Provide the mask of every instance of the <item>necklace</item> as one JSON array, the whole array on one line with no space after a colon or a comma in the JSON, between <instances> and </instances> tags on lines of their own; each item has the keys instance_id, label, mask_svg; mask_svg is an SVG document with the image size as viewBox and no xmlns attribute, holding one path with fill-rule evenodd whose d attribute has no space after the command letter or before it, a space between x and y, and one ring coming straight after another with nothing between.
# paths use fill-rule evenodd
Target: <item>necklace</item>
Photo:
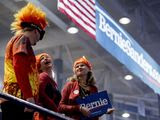
<instances>
[{"instance_id":1,"label":"necklace","mask_svg":"<svg viewBox=\"0 0 160 120\"><path fill-rule=\"evenodd\" d=\"M82 98L84 98L89 95L89 91L87 91L81 87L80 88L80 93L82 94L80 94Z\"/></svg>"}]
</instances>

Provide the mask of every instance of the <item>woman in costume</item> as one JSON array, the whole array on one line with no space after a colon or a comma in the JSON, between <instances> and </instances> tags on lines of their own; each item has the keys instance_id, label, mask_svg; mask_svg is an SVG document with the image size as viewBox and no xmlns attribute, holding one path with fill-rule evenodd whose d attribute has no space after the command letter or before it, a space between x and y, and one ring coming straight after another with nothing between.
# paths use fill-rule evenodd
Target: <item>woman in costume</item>
<instances>
[{"instance_id":1,"label":"woman in costume","mask_svg":"<svg viewBox=\"0 0 160 120\"><path fill-rule=\"evenodd\" d=\"M62 91L62 98L59 105L59 112L61 112L68 116L77 120L80 120L85 118L83 117L82 119L82 116L88 117L90 114L90 113L89 109L85 107L81 107L76 103L76 99L79 98L83 98L93 93L99 92L96 86L95 85L95 79L93 75L92 68L92 67L89 61L83 56L84 57L82 57L78 59L74 62L73 69L74 75L69 78L68 77L68 81L65 85ZM112 113L113 112L110 108L108 111L108 113ZM98 117L94 118L91 119L93 120L98 120ZM79 114L80 113L82 114Z\"/></svg>"},{"instance_id":2,"label":"woman in costume","mask_svg":"<svg viewBox=\"0 0 160 120\"><path fill-rule=\"evenodd\" d=\"M37 54L36 59L37 66L39 73L39 79L40 83L39 90L39 102L41 106L51 110L55 112L58 112L58 108L59 102L61 98L61 95L57 88L57 85L55 81L53 69L53 61L51 57L51 56L46 53L42 53L38 55ZM42 116L40 113L40 118L44 120L48 120L52 118L49 117L43 114ZM53 120L53 117L52 119Z\"/></svg>"}]
</instances>

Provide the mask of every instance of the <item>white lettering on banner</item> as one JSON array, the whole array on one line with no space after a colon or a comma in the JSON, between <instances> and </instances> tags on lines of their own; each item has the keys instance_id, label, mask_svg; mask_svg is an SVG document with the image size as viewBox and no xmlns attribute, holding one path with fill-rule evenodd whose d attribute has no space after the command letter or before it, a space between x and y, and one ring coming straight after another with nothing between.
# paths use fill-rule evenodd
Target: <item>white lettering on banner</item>
<instances>
[{"instance_id":1,"label":"white lettering on banner","mask_svg":"<svg viewBox=\"0 0 160 120\"><path fill-rule=\"evenodd\" d=\"M102 14L99 13L99 29L106 34L107 38L108 37L118 46L132 59L145 71L154 79L158 82L160 83L160 73L149 64L145 58L144 58L142 53L140 53L133 48L132 45L131 41L127 39L123 38L122 33L120 32L115 31L107 22L105 18Z\"/></svg>"},{"instance_id":2,"label":"white lettering on banner","mask_svg":"<svg viewBox=\"0 0 160 120\"><path fill-rule=\"evenodd\" d=\"M84 103L79 105L82 107L86 107L90 110L94 108L95 108L106 105L108 104L108 100L107 99L103 99L103 101L100 97L98 101L91 102L91 103L84 104Z\"/></svg>"}]
</instances>

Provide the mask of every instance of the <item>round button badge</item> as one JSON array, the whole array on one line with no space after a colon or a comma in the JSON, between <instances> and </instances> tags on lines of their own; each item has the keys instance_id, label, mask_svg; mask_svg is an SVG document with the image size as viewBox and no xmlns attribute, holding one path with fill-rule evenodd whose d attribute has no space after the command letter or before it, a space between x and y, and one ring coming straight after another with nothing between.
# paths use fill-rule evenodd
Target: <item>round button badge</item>
<instances>
[{"instance_id":1,"label":"round button badge","mask_svg":"<svg viewBox=\"0 0 160 120\"><path fill-rule=\"evenodd\" d=\"M73 94L74 93L75 94L79 94L79 90L74 90Z\"/></svg>"}]
</instances>

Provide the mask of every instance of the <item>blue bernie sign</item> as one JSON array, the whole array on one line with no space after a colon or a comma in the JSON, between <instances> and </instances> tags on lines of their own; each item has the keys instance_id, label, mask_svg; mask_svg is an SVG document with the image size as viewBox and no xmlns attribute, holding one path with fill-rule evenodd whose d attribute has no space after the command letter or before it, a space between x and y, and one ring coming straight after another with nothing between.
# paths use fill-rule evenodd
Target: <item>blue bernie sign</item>
<instances>
[{"instance_id":1,"label":"blue bernie sign","mask_svg":"<svg viewBox=\"0 0 160 120\"><path fill-rule=\"evenodd\" d=\"M96 41L106 50L111 54L118 60L123 64L132 72L137 76L146 84L152 88L155 92L160 94L160 68L159 66L141 46L126 32L116 23L104 9L100 6L98 2L96 2Z\"/></svg>"},{"instance_id":2,"label":"blue bernie sign","mask_svg":"<svg viewBox=\"0 0 160 120\"><path fill-rule=\"evenodd\" d=\"M108 96L107 91L100 91L102 92L98 92L85 97L86 98L82 99L78 98L77 101L78 104L83 107L87 107L90 111L91 114L90 115L88 119L94 117L95 117L105 114L107 111L107 109L112 107L111 103ZM83 115L82 117L83 117L83 120L85 119L86 120L87 118L86 119Z\"/></svg>"}]
</instances>

